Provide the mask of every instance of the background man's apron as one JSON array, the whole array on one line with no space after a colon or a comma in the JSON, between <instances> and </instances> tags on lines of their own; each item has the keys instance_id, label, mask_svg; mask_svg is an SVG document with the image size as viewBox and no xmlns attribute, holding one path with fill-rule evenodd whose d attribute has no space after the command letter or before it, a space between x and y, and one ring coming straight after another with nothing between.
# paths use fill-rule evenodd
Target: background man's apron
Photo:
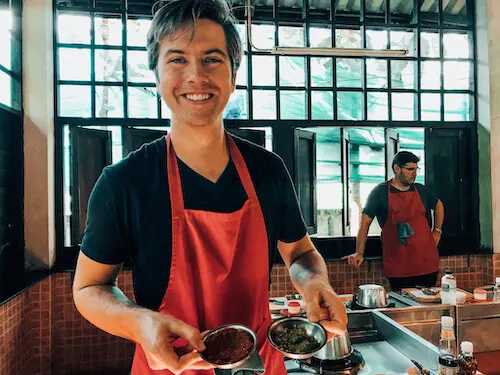
<instances>
[{"instance_id":1,"label":"background man's apron","mask_svg":"<svg viewBox=\"0 0 500 375\"><path fill-rule=\"evenodd\" d=\"M418 276L432 273L438 271L439 265L439 257L438 250L428 223L426 216L426 211L416 187L412 192L392 193L390 189L391 184L389 181L388 186L388 199L389 205L387 221L382 229L383 265L383 270L384 276L392 278ZM406 223L410 225L414 233L412 237L405 239L406 244L402 245L399 242L398 231L395 223Z\"/></svg>"},{"instance_id":2,"label":"background man's apron","mask_svg":"<svg viewBox=\"0 0 500 375\"><path fill-rule=\"evenodd\" d=\"M182 189L176 155L170 141L170 135L166 139L169 190L172 208L172 257L169 282L159 310L160 313L172 315L203 332L224 324L237 323L246 325L257 333L259 353L265 365L267 375L286 375L283 357L267 342L266 332L271 320L268 306L268 284L269 270L267 233L261 208L254 186L243 158L231 137L226 136L230 154L248 198L241 209L231 213L222 213L185 209ZM132 375L171 374L171 371L154 371L149 368L145 355L141 347L137 345L132 368ZM213 374L213 370L187 370L182 374L191 375L200 375Z\"/></svg>"}]
</instances>

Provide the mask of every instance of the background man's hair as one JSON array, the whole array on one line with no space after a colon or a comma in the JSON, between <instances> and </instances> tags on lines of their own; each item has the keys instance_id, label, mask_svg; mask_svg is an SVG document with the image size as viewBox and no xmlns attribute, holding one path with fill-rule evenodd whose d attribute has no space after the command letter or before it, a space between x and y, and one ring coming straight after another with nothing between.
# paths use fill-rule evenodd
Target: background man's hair
<instances>
[{"instance_id":1,"label":"background man's hair","mask_svg":"<svg viewBox=\"0 0 500 375\"><path fill-rule=\"evenodd\" d=\"M225 36L227 48L232 70L232 75L234 77L240 65L242 56L242 43L238 33L237 24L237 20L233 15L226 0L170 0L159 2L159 8L155 14L147 36L148 65L150 70L154 71L158 80L159 43L165 36L172 36L188 25L191 29L193 39L196 23L199 19L208 19L222 26Z\"/></svg>"},{"instance_id":2,"label":"background man's hair","mask_svg":"<svg viewBox=\"0 0 500 375\"><path fill-rule=\"evenodd\" d=\"M408 151L400 151L395 155L393 159L392 166L393 167L396 165L403 167L408 163L418 163L421 159L416 155Z\"/></svg>"}]
</instances>

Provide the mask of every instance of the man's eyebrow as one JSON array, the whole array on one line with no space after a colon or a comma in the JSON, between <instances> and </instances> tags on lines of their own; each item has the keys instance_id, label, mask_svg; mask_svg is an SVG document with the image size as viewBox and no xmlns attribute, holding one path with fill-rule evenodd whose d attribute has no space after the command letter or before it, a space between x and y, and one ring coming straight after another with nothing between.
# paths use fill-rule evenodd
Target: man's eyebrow
<instances>
[{"instance_id":1,"label":"man's eyebrow","mask_svg":"<svg viewBox=\"0 0 500 375\"><path fill-rule=\"evenodd\" d=\"M169 49L164 53L164 57L165 57L171 54L184 54L186 53L182 50L176 49Z\"/></svg>"},{"instance_id":2,"label":"man's eyebrow","mask_svg":"<svg viewBox=\"0 0 500 375\"><path fill-rule=\"evenodd\" d=\"M210 49L206 51L205 50L205 54L210 54L215 53L220 55L224 57L228 57L227 56L223 51L218 48L213 48L211 49Z\"/></svg>"}]
</instances>

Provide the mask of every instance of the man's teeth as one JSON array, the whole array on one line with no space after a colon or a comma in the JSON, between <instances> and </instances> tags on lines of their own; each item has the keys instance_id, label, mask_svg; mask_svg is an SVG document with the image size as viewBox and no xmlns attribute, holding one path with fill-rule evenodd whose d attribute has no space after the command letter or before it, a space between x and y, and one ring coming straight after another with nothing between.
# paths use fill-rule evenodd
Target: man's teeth
<instances>
[{"instance_id":1,"label":"man's teeth","mask_svg":"<svg viewBox=\"0 0 500 375\"><path fill-rule=\"evenodd\" d=\"M201 101L206 100L210 98L210 94L186 94L186 98L192 101Z\"/></svg>"}]
</instances>

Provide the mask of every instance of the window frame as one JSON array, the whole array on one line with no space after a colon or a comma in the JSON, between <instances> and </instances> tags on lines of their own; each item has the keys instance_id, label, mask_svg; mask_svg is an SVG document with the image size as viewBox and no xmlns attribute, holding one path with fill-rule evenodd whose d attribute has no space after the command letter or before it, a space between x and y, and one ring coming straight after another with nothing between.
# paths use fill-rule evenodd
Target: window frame
<instances>
[{"instance_id":1,"label":"window frame","mask_svg":"<svg viewBox=\"0 0 500 375\"><path fill-rule=\"evenodd\" d=\"M332 87L311 87L311 56L305 57L305 86L299 89L306 92L306 118L302 120L284 120L280 118L280 93L298 88L279 85L279 56L274 56L275 61L276 85L257 87L276 91L276 120L255 120L253 113L252 57L266 54L258 51L252 51L246 41L247 71L247 84L236 87L247 92L247 106L248 119L228 119L224 121L227 128L250 128L271 127L273 136L273 150L282 157L293 179L293 132L295 128L326 127L362 127L407 128L411 127L430 128L477 129L477 56L475 40L474 0L467 0L466 4L469 20L467 25L450 28L443 22L443 0L438 0L439 8L438 24L427 24L422 22L419 1L414 0L414 26L391 23L390 0L386 1L385 23L375 23L364 20L364 0L361 7L359 22L343 22L333 9L322 11L309 9L309 0L303 0L303 7L295 12L281 14L268 7L257 6L252 17L255 23L274 24L275 40L278 41L278 25L304 25L306 45L310 45L310 27L329 26L333 45L335 41L335 30L350 26L360 29L364 48L366 44L365 32L367 27L385 28L390 43L390 30L414 30L416 49L416 56L405 58L392 58L387 61L407 60L414 62L414 89L393 88L391 81L391 62L387 64L387 88L367 88L366 58L362 58L362 87L357 89L337 87L336 57L332 57ZM158 96L158 119L128 118L128 101L127 88L137 86L127 79L127 50L146 50L141 47L130 47L126 45L128 17L150 17L150 9L129 8L127 13L123 4L109 9L90 7L70 7L57 4L54 13L54 40L55 82L57 89L55 94L56 210L56 231L57 267L61 269L74 267L78 246L65 247L63 236L63 145L62 130L65 125L72 126L99 125L170 127L170 120L162 117L160 101ZM59 87L58 71L57 12L82 12L91 14L91 30L94 30L94 15L107 12L122 16L122 46L109 49L120 49L123 54L123 82L112 82L109 86L122 85L124 118L96 118L95 113L95 77L91 72L91 96L92 114L91 118L60 117L57 91ZM442 69L444 61L456 61L457 59L445 59L443 53L443 34L448 31L467 32L469 41L469 58L458 60L471 62L471 83L469 90L444 90L444 75L440 75L440 88L435 90L421 90L420 63L424 61L439 61ZM361 92L363 96L363 118L359 120L339 120L337 110L337 92ZM472 107L468 121L445 121L444 93L469 94ZM392 121L392 93L412 93L417 96L416 115L413 120ZM327 259L336 259L355 248L346 245L354 242L354 237L332 237L313 240ZM331 91L333 95L333 120L312 120L311 95L315 91ZM367 120L367 93L388 93L387 120ZM422 120L420 95L428 93L439 94L441 99L440 120L436 121ZM420 34L427 29L439 31L440 54L438 58L421 57ZM474 213L478 218L477 157L474 153L473 167L474 203ZM367 245L367 256L379 257L381 253L378 238L369 238ZM236 9L235 14L240 21L245 21L244 9ZM92 40L90 40L91 63L95 65ZM477 132L473 131L473 146L477 146ZM477 223L476 232L478 236L479 227ZM88 84L76 81L71 83ZM274 0L275 6L279 0Z\"/></svg>"},{"instance_id":2,"label":"window frame","mask_svg":"<svg viewBox=\"0 0 500 375\"><path fill-rule=\"evenodd\" d=\"M11 0L6 7L0 2L0 10L4 10L6 9L11 12L13 24L9 46L11 53L11 67L9 68L0 64L0 71L10 77L11 102L10 106L0 102L0 108L17 115L22 115L23 111L22 88L23 84L22 79L22 8L22 1L18 0Z\"/></svg>"}]
</instances>

